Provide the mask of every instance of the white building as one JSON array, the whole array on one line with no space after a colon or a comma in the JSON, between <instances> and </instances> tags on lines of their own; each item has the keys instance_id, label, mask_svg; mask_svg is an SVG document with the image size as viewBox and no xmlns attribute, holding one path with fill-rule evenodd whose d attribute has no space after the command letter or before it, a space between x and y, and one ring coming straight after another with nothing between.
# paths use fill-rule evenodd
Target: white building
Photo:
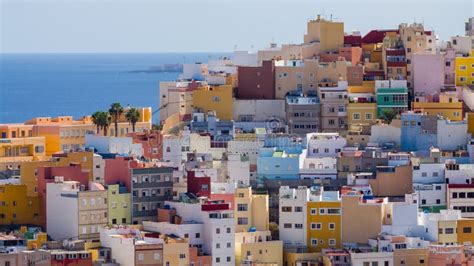
<instances>
[{"instance_id":1,"label":"white building","mask_svg":"<svg viewBox=\"0 0 474 266\"><path fill-rule=\"evenodd\" d=\"M437 143L439 148L443 151L448 151L457 150L462 147L466 146L468 141L467 126L467 121L450 121L442 119L439 119L437 123Z\"/></svg>"},{"instance_id":2,"label":"white building","mask_svg":"<svg viewBox=\"0 0 474 266\"><path fill-rule=\"evenodd\" d=\"M189 80L203 80L205 75L208 73L208 68L207 64L199 63L201 62L197 62L195 63L187 63L183 64L183 71L181 75L180 74L180 79Z\"/></svg>"},{"instance_id":3,"label":"white building","mask_svg":"<svg viewBox=\"0 0 474 266\"><path fill-rule=\"evenodd\" d=\"M188 240L190 246L195 247L201 248L204 244L203 238L204 224L199 222L190 222L186 223L176 224L165 222L161 222L143 221L143 230L153 232L157 232L162 234L171 235L175 235Z\"/></svg>"},{"instance_id":4,"label":"white building","mask_svg":"<svg viewBox=\"0 0 474 266\"><path fill-rule=\"evenodd\" d=\"M438 183L444 183L445 179L445 163L421 163L417 165L414 165L412 173L413 183L427 184Z\"/></svg>"},{"instance_id":5,"label":"white building","mask_svg":"<svg viewBox=\"0 0 474 266\"><path fill-rule=\"evenodd\" d=\"M240 154L242 156L248 156L250 165L255 165L257 164L257 160L259 153L260 148L264 147L264 142L254 138L255 139L234 140L228 141L227 146L227 151L230 153L236 154Z\"/></svg>"},{"instance_id":6,"label":"white building","mask_svg":"<svg viewBox=\"0 0 474 266\"><path fill-rule=\"evenodd\" d=\"M382 233L386 233L394 235L408 235L412 236L423 237L425 230L424 226L418 223L418 207L419 207L417 199L410 195L406 195L405 202L389 202L384 205L385 211L384 223L382 226Z\"/></svg>"},{"instance_id":7,"label":"white building","mask_svg":"<svg viewBox=\"0 0 474 266\"><path fill-rule=\"evenodd\" d=\"M299 156L304 157L300 161L300 179L316 179L320 180L337 179L337 159L334 157L306 157L306 153L303 153Z\"/></svg>"},{"instance_id":8,"label":"white building","mask_svg":"<svg viewBox=\"0 0 474 266\"><path fill-rule=\"evenodd\" d=\"M166 202L170 207L176 209L176 213L182 218L183 223L190 223L195 222L203 224L203 246L202 248L205 253L211 254L213 265L230 265L235 264L234 244L235 236L235 227L233 215L233 211L229 207L229 203L205 203L201 204L197 203L173 202Z\"/></svg>"},{"instance_id":9,"label":"white building","mask_svg":"<svg viewBox=\"0 0 474 266\"><path fill-rule=\"evenodd\" d=\"M306 135L307 157L335 157L347 144L346 138L340 136L339 133L311 133Z\"/></svg>"},{"instance_id":10,"label":"white building","mask_svg":"<svg viewBox=\"0 0 474 266\"><path fill-rule=\"evenodd\" d=\"M251 122L262 122L265 127L265 122L272 121L279 121L282 125L285 121L286 116L285 109L285 100L281 99L272 100L246 99L235 99L233 105L233 120L237 122L236 127L243 126L245 122L250 124L248 125L259 126ZM247 130L249 128L243 127Z\"/></svg>"},{"instance_id":11,"label":"white building","mask_svg":"<svg viewBox=\"0 0 474 266\"><path fill-rule=\"evenodd\" d=\"M258 66L258 54L253 52L245 51L234 51L231 57L231 59L234 65L239 66Z\"/></svg>"},{"instance_id":12,"label":"white building","mask_svg":"<svg viewBox=\"0 0 474 266\"><path fill-rule=\"evenodd\" d=\"M419 224L425 226L425 232L424 239L433 242L438 242L438 225L439 221L456 221L461 219L461 212L458 210L441 210L440 213L429 213L419 212L418 218Z\"/></svg>"},{"instance_id":13,"label":"white building","mask_svg":"<svg viewBox=\"0 0 474 266\"><path fill-rule=\"evenodd\" d=\"M98 182L102 184L104 184L105 168L105 160L103 160L102 156L94 153L93 158L93 176L94 182Z\"/></svg>"},{"instance_id":14,"label":"white building","mask_svg":"<svg viewBox=\"0 0 474 266\"><path fill-rule=\"evenodd\" d=\"M428 209L437 207L442 208L446 206L446 183L435 183L429 184L417 183L413 183L413 190L414 190L420 206L422 208L428 208Z\"/></svg>"},{"instance_id":15,"label":"white building","mask_svg":"<svg viewBox=\"0 0 474 266\"><path fill-rule=\"evenodd\" d=\"M47 193L46 202L46 218L47 222L46 231L49 236L54 240L77 239L79 231L79 213L78 194L80 190L80 183L75 181L63 181L63 177L56 177L54 183L48 183L46 189Z\"/></svg>"},{"instance_id":16,"label":"white building","mask_svg":"<svg viewBox=\"0 0 474 266\"><path fill-rule=\"evenodd\" d=\"M364 252L350 252L351 261L351 265L355 266L378 265L390 266L394 265L393 262L393 252L376 252L366 251Z\"/></svg>"},{"instance_id":17,"label":"white building","mask_svg":"<svg viewBox=\"0 0 474 266\"><path fill-rule=\"evenodd\" d=\"M163 135L163 160L172 164L170 166L177 167L182 170L183 163L186 162L187 154L191 152L204 153L209 152L210 148L210 136L201 136L198 134L191 134L190 130L186 128L184 130L180 131L179 135Z\"/></svg>"},{"instance_id":18,"label":"white building","mask_svg":"<svg viewBox=\"0 0 474 266\"><path fill-rule=\"evenodd\" d=\"M402 128L391 125L383 124L379 124L375 125L371 125L371 134L369 138L369 143L378 143L381 147L383 144L390 143L395 143L395 147L400 147L401 143L401 129Z\"/></svg>"},{"instance_id":19,"label":"white building","mask_svg":"<svg viewBox=\"0 0 474 266\"><path fill-rule=\"evenodd\" d=\"M451 184L473 184L474 182L474 164L458 164L453 161L447 161L446 164L445 175L446 183Z\"/></svg>"},{"instance_id":20,"label":"white building","mask_svg":"<svg viewBox=\"0 0 474 266\"><path fill-rule=\"evenodd\" d=\"M279 237L283 242L285 246L306 246L307 240L307 228L306 224L307 216L307 203L309 199L310 190L305 186L301 186L295 189L285 186L281 186L279 192Z\"/></svg>"},{"instance_id":21,"label":"white building","mask_svg":"<svg viewBox=\"0 0 474 266\"><path fill-rule=\"evenodd\" d=\"M102 136L89 134L85 134L85 147L90 148L94 148L98 153L102 153L125 154L131 156L139 157L143 156L143 149L141 144L134 144L131 137L122 137Z\"/></svg>"},{"instance_id":22,"label":"white building","mask_svg":"<svg viewBox=\"0 0 474 266\"><path fill-rule=\"evenodd\" d=\"M243 156L239 154L235 154L227 153L224 158L221 162L221 167L223 176L225 181L232 182L232 183L250 185L250 165L248 156Z\"/></svg>"}]
</instances>

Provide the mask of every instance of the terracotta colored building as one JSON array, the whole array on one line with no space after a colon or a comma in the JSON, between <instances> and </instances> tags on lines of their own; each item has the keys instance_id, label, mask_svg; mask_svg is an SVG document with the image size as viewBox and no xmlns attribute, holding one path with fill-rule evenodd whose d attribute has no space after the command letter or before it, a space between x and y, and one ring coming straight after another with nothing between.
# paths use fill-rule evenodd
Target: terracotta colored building
<instances>
[{"instance_id":1,"label":"terracotta colored building","mask_svg":"<svg viewBox=\"0 0 474 266\"><path fill-rule=\"evenodd\" d=\"M262 66L254 67L238 67L238 87L236 92L236 98L241 99L275 99L275 67L273 61L263 61Z\"/></svg>"}]
</instances>

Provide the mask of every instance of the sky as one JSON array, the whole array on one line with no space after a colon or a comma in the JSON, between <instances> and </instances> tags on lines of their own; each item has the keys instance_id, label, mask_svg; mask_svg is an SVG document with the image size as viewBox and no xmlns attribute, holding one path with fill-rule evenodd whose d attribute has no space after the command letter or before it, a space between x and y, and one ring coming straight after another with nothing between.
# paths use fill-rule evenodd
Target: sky
<instances>
[{"instance_id":1,"label":"sky","mask_svg":"<svg viewBox=\"0 0 474 266\"><path fill-rule=\"evenodd\" d=\"M235 50L256 50L268 47L270 42L283 43L301 43L306 29L306 21L319 14L345 23L345 32L359 30L364 34L372 29L397 28L399 23L423 22L427 30L433 30L442 39L449 39L450 35L464 35L464 24L470 16L474 16L474 0L285 0L94 0L0 0L0 53L104 53L139 52L143 53L156 52L227 52Z\"/></svg>"}]
</instances>

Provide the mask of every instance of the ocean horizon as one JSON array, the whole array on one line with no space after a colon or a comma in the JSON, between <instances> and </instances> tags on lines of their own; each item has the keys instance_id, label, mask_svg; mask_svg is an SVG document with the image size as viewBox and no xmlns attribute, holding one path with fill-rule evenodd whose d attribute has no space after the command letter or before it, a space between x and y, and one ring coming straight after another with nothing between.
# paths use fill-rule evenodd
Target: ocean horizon
<instances>
[{"instance_id":1,"label":"ocean horizon","mask_svg":"<svg viewBox=\"0 0 474 266\"><path fill-rule=\"evenodd\" d=\"M154 111L159 105L159 83L163 81L172 81L178 78L180 72L154 72L149 69L165 64L175 64L203 62L229 55L231 53L12 53L10 54L0 54L0 123L21 123L35 117L54 117L63 115L72 116L76 118L91 114L98 110L107 110L110 104L114 102L119 102L124 106L152 107ZM157 114L152 121L157 122Z\"/></svg>"}]
</instances>

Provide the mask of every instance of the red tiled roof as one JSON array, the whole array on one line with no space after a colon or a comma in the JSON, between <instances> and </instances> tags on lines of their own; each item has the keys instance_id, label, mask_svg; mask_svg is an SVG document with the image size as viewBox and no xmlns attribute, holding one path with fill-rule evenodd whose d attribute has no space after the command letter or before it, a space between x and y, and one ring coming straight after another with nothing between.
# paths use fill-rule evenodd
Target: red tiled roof
<instances>
[{"instance_id":1,"label":"red tiled roof","mask_svg":"<svg viewBox=\"0 0 474 266\"><path fill-rule=\"evenodd\" d=\"M348 44L352 46L360 46L362 42L362 38L361 36L347 35L345 36L344 37L344 44Z\"/></svg>"},{"instance_id":2,"label":"red tiled roof","mask_svg":"<svg viewBox=\"0 0 474 266\"><path fill-rule=\"evenodd\" d=\"M381 43L386 34L386 33L393 32L399 33L398 32L398 30L373 30L368 33L362 38L362 43L369 44Z\"/></svg>"}]
</instances>

